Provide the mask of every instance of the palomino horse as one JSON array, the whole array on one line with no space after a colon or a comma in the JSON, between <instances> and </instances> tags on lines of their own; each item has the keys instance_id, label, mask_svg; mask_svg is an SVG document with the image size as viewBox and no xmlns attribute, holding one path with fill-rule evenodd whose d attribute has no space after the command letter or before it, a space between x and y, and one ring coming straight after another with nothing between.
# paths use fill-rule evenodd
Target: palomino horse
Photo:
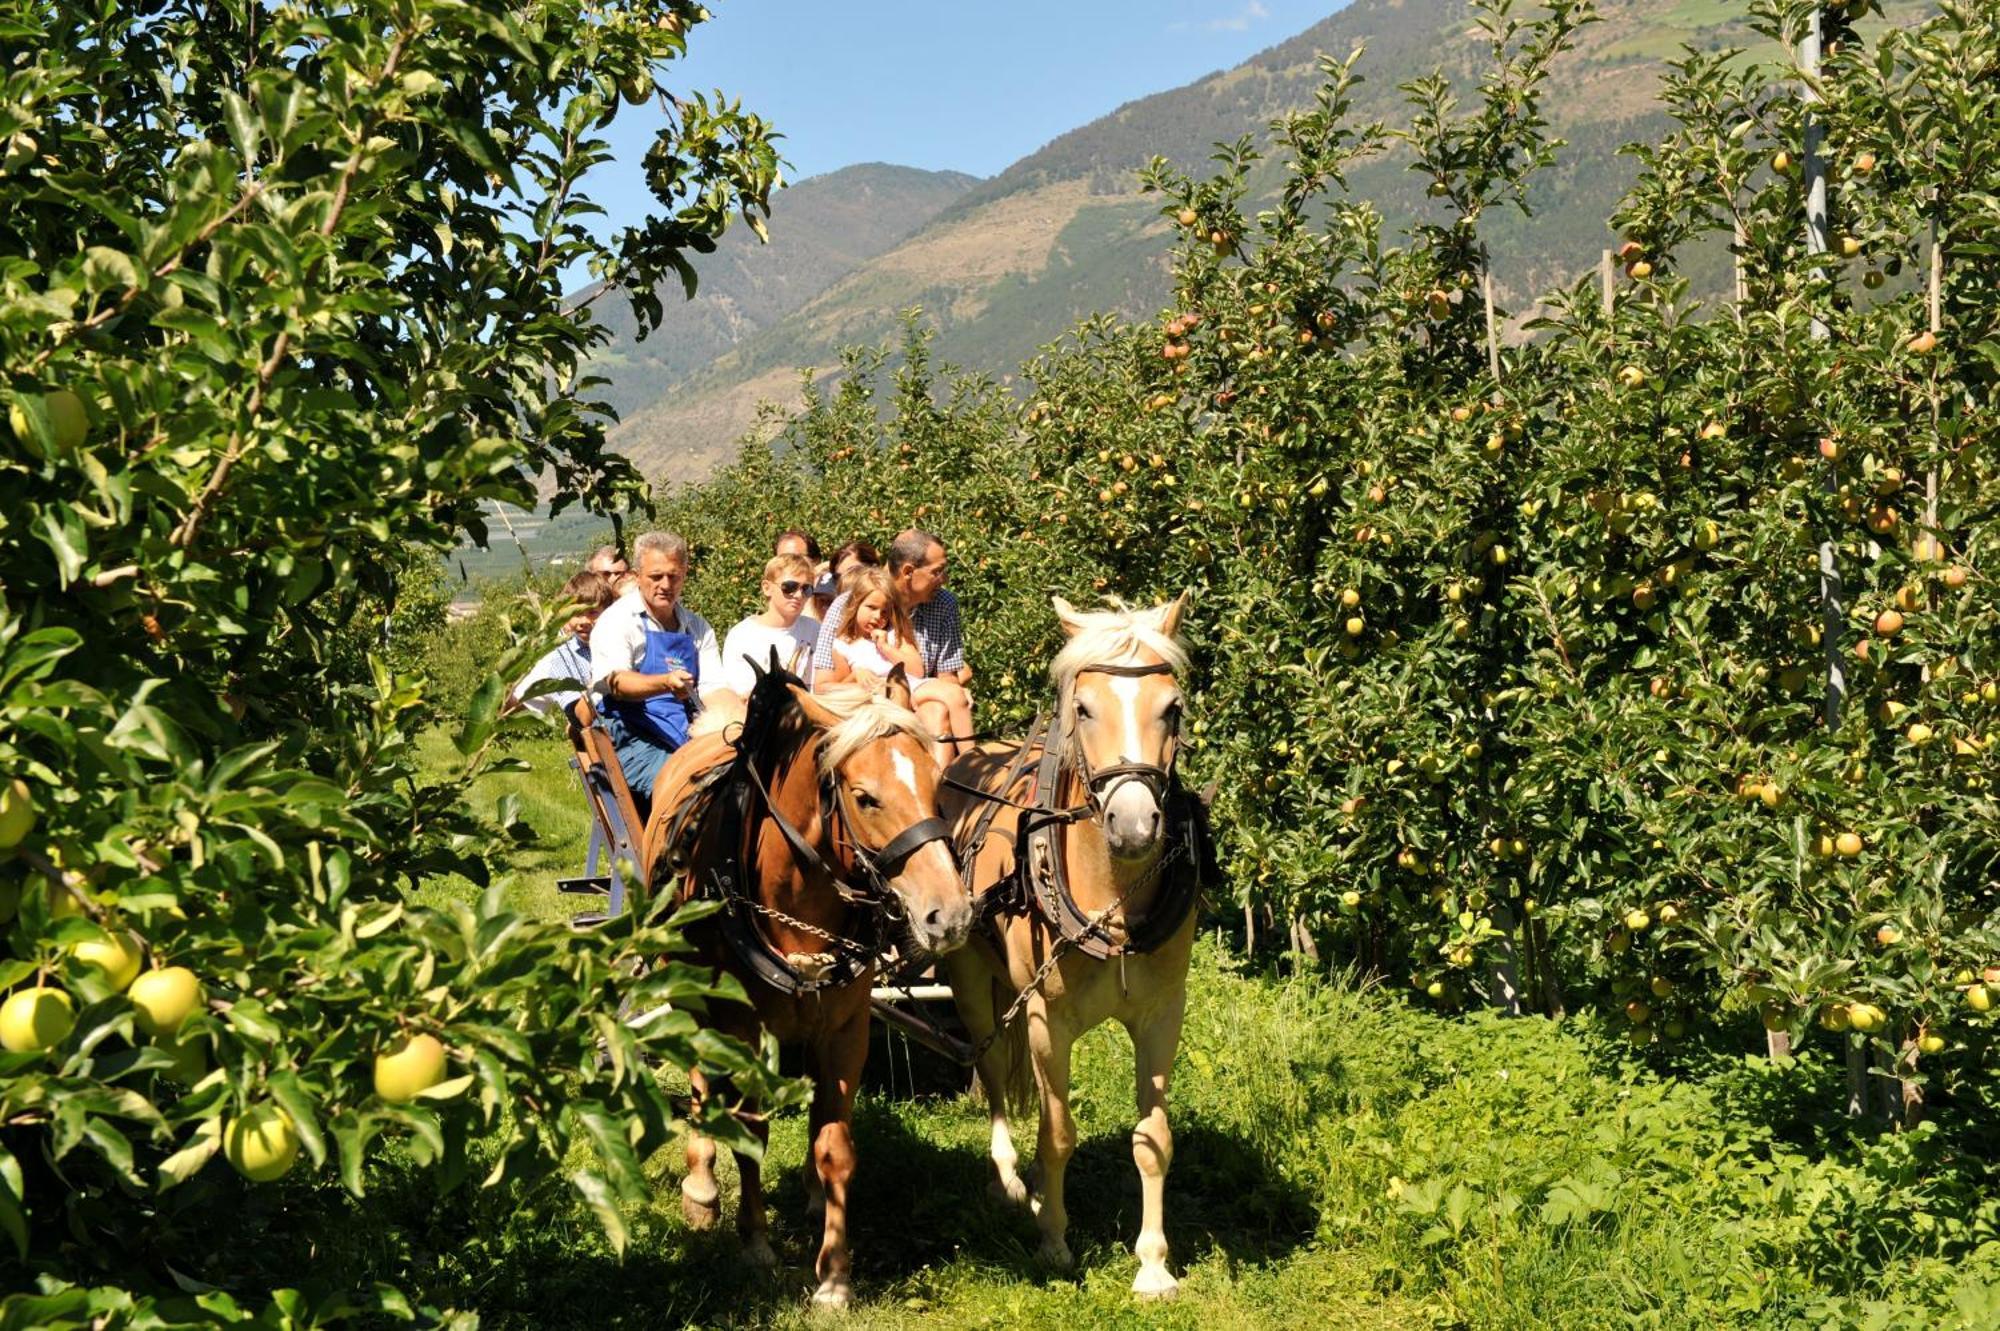
<instances>
[{"instance_id":1,"label":"palomino horse","mask_svg":"<svg viewBox=\"0 0 2000 1331\"><path fill-rule=\"evenodd\" d=\"M1006 1114L1029 1098L1028 1064L1041 1102L1035 1204L1044 1261L1069 1267L1063 1178L1078 1136L1068 1102L1071 1050L1078 1037L1110 1018L1125 1026L1135 1051L1138 1121L1131 1139L1143 1195L1135 1293L1162 1298L1177 1292L1162 1222L1164 1184L1173 1152L1165 1101L1183 1017L1205 825L1172 779L1183 702L1177 678L1188 657L1176 635L1185 598L1151 609L1079 613L1058 597L1054 609L1070 640L1051 665L1059 706L1045 741L985 746L948 768L945 807L976 893L992 893L997 936L976 932L972 945L944 960L959 1010L976 1047L991 1118L990 1152L1000 1190L1017 1203L1028 1200Z\"/></svg>"},{"instance_id":2,"label":"palomino horse","mask_svg":"<svg viewBox=\"0 0 2000 1331\"><path fill-rule=\"evenodd\" d=\"M662 883L669 860L687 865L680 895L718 897L726 908L689 929L703 960L738 977L752 1007L717 1006L703 1020L756 1046L761 1031L804 1047L812 1080L808 1187L825 1208L815 1303L843 1307L852 1295L846 1205L856 1162L850 1118L867 1048L872 983L884 915L900 923L904 950L941 955L963 944L974 919L937 808L938 769L899 670L883 696L814 695L772 679L759 687L737 745L718 734L693 738L660 777L661 799L648 826L646 852ZM720 1211L713 1141L691 1134L682 1189L684 1214L697 1229L714 1225ZM747 1261L772 1266L759 1163L739 1153L739 1232ZM733 756L737 762L726 779L697 787L697 777ZM676 817L691 801L711 796L717 802L697 817ZM709 1091L697 1076L695 1095Z\"/></svg>"}]
</instances>

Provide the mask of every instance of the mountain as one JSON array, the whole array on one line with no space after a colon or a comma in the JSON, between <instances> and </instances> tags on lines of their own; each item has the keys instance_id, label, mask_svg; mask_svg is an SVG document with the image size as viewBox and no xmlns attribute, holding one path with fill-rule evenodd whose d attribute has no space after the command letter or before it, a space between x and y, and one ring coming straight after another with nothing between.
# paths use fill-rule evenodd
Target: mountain
<instances>
[{"instance_id":1,"label":"mountain","mask_svg":"<svg viewBox=\"0 0 2000 1331\"><path fill-rule=\"evenodd\" d=\"M793 405L802 368L837 369L841 348L893 338L905 309L919 305L938 328L937 359L1004 377L1084 315L1105 310L1142 318L1168 299L1170 234L1157 198L1138 193L1134 172L1156 153L1199 173L1217 144L1263 128L1284 111L1309 105L1321 81L1319 53L1341 57L1366 42L1354 118L1408 124L1399 85L1440 68L1462 89L1472 89L1487 60L1466 0L1356 0L1338 13L1232 69L1132 103L1063 135L993 178L964 190L914 232L688 376L615 429L611 440L649 472L670 480L697 479L730 453L766 403ZM1606 219L1637 168L1618 147L1659 133L1666 123L1652 101L1665 64L1687 44L1705 48L1763 45L1729 0L1598 0L1603 21L1586 28L1552 71L1543 107L1567 146L1531 189L1534 216L1489 215L1485 223L1502 306L1525 307L1538 293L1590 270L1611 238ZM1355 169L1350 189L1383 209L1389 239L1427 206L1419 182L1393 150ZM1277 165L1267 163L1256 180L1268 188L1277 180ZM1905 0L1891 12L1918 8Z\"/></svg>"},{"instance_id":2,"label":"mountain","mask_svg":"<svg viewBox=\"0 0 2000 1331\"><path fill-rule=\"evenodd\" d=\"M598 316L612 334L612 342L593 358L593 368L612 381L602 394L622 415L649 404L668 388L797 309L839 279L908 237L979 181L970 175L872 163L851 166L803 181L775 194L769 226L770 244L761 244L746 226L731 227L713 254L696 258L699 286L695 300L682 302L677 286L666 294L667 321L642 341L629 308L617 300L606 301Z\"/></svg>"}]
</instances>

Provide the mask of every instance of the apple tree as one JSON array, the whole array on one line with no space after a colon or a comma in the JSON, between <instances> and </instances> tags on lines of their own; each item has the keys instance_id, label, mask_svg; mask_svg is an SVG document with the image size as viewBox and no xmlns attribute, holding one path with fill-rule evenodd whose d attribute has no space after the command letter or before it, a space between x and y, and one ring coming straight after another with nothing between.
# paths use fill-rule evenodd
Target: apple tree
<instances>
[{"instance_id":1,"label":"apple tree","mask_svg":"<svg viewBox=\"0 0 2000 1331\"><path fill-rule=\"evenodd\" d=\"M256 1315L261 1292L297 1283L312 1237L314 1186L362 1192L383 1149L432 1172L439 1190L563 1178L622 1242L622 1212L677 1112L649 1066L701 1067L783 1102L771 1064L694 1030L692 1010L736 995L674 956L682 922L664 902L589 935L521 917L494 891L413 897L413 886L450 872L479 885L522 830L511 807L471 812L469 782L505 763L499 702L527 649L490 661L464 715L441 713L432 681L388 665L405 573L471 529L487 499L614 505L643 492L630 466L608 451L580 364L602 331L564 296L565 276L586 267L650 322L665 314L653 292L736 218L758 225L778 171L768 127L736 106L670 96L655 81L706 13L688 0L382 0L226 5L8 0L0 6L0 397L6 502L0 524L0 988L0 1241L34 1285L7 1298L5 1317L45 1326L166 1315L178 1281L223 1319ZM657 216L607 237L581 187L619 113L660 123L645 165ZM230 1242L259 1185L297 1193L269 1243ZM387 1289L281 1296L284 1317L403 1301ZM458 765L441 779L418 761L419 736L445 725Z\"/></svg>"}]
</instances>

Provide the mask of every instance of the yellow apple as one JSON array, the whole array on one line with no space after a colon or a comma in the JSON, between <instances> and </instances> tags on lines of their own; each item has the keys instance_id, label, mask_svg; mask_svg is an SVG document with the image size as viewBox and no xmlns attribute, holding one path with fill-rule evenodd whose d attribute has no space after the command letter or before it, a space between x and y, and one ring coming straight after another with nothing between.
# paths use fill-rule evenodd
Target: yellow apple
<instances>
[{"instance_id":1,"label":"yellow apple","mask_svg":"<svg viewBox=\"0 0 2000 1331\"><path fill-rule=\"evenodd\" d=\"M1910 352L1921 355L1930 353L1937 345L1938 340L1935 334L1929 330L1925 330L1909 339L1906 345Z\"/></svg>"},{"instance_id":2,"label":"yellow apple","mask_svg":"<svg viewBox=\"0 0 2000 1331\"><path fill-rule=\"evenodd\" d=\"M1974 983L1966 989L1966 1004L1975 1011L1984 1013L1990 1010L1993 1004L1992 991L1982 983Z\"/></svg>"},{"instance_id":3,"label":"yellow apple","mask_svg":"<svg viewBox=\"0 0 2000 1331\"><path fill-rule=\"evenodd\" d=\"M1946 1047L1946 1040L1941 1036L1927 1031L1916 1040L1918 1050L1922 1053L1934 1055L1943 1051Z\"/></svg>"},{"instance_id":4,"label":"yellow apple","mask_svg":"<svg viewBox=\"0 0 2000 1331\"><path fill-rule=\"evenodd\" d=\"M436 1037L428 1033L417 1033L403 1038L375 1056L373 1068L373 1083L377 1096L392 1103L405 1103L443 1080L446 1067L445 1049Z\"/></svg>"},{"instance_id":5,"label":"yellow apple","mask_svg":"<svg viewBox=\"0 0 2000 1331\"><path fill-rule=\"evenodd\" d=\"M1935 732L1928 724L1917 722L1910 725L1906 731L1906 737L1913 746L1922 747L1929 744L1935 737Z\"/></svg>"},{"instance_id":6,"label":"yellow apple","mask_svg":"<svg viewBox=\"0 0 2000 1331\"><path fill-rule=\"evenodd\" d=\"M1635 933L1643 930L1649 926L1651 922L1650 916L1644 911L1635 909L1627 914L1625 918L1625 924L1628 929Z\"/></svg>"},{"instance_id":7,"label":"yellow apple","mask_svg":"<svg viewBox=\"0 0 2000 1331\"><path fill-rule=\"evenodd\" d=\"M148 970L132 981L127 996L138 1012L137 1025L147 1035L157 1037L174 1033L199 1004L202 995L199 982L191 970L179 965Z\"/></svg>"},{"instance_id":8,"label":"yellow apple","mask_svg":"<svg viewBox=\"0 0 2000 1331\"><path fill-rule=\"evenodd\" d=\"M94 938L72 945L69 953L82 965L97 969L113 989L122 991L133 982L139 971L143 955L143 947L137 936L128 932L113 932L102 938Z\"/></svg>"},{"instance_id":9,"label":"yellow apple","mask_svg":"<svg viewBox=\"0 0 2000 1331\"><path fill-rule=\"evenodd\" d=\"M1864 847L1863 838L1857 833L1848 830L1837 835L1834 842L1837 853L1844 858L1853 858L1860 855Z\"/></svg>"},{"instance_id":10,"label":"yellow apple","mask_svg":"<svg viewBox=\"0 0 2000 1331\"><path fill-rule=\"evenodd\" d=\"M292 1119L281 1107L268 1103L254 1106L229 1122L224 1131L224 1151L229 1163L252 1182L269 1182L280 1178L292 1168L298 1156L300 1140Z\"/></svg>"},{"instance_id":11,"label":"yellow apple","mask_svg":"<svg viewBox=\"0 0 2000 1331\"><path fill-rule=\"evenodd\" d=\"M68 1035L74 1024L73 1004L67 992L55 988L37 986L15 992L0 1004L0 1046L13 1053L23 1053L43 1050L59 1043Z\"/></svg>"},{"instance_id":12,"label":"yellow apple","mask_svg":"<svg viewBox=\"0 0 2000 1331\"><path fill-rule=\"evenodd\" d=\"M32 793L25 781L15 778L0 786L0 850L12 849L20 844L34 826L37 816L32 799Z\"/></svg>"}]
</instances>

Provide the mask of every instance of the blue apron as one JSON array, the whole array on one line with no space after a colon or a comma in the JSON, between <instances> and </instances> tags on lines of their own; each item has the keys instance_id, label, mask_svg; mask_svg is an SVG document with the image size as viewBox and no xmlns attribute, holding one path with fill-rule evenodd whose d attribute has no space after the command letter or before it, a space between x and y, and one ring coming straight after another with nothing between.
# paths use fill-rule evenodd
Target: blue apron
<instances>
[{"instance_id":1,"label":"blue apron","mask_svg":"<svg viewBox=\"0 0 2000 1331\"><path fill-rule=\"evenodd\" d=\"M649 805L654 783L669 756L686 741L691 715L688 703L670 692L643 700L623 700L612 703L605 714L606 725L629 787L636 800ZM699 684L699 652L694 638L684 631L661 629L649 614L641 618L645 634L645 646L635 669L651 676L686 669Z\"/></svg>"}]
</instances>

